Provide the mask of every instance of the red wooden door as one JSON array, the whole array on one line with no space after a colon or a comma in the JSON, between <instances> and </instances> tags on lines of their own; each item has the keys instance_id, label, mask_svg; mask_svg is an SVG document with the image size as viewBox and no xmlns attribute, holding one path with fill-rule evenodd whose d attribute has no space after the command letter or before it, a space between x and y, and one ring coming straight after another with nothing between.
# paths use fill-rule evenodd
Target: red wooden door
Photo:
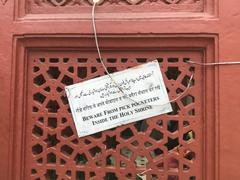
<instances>
[{"instance_id":1,"label":"red wooden door","mask_svg":"<svg viewBox=\"0 0 240 180\"><path fill-rule=\"evenodd\" d=\"M154 180L212 180L239 179L240 175L239 140L239 118L240 96L238 91L240 87L238 74L240 67L236 65L213 67L203 67L186 63L189 59L198 62L240 61L239 49L240 9L238 0L160 0L156 1L146 0L102 0L97 9L96 19L100 45L105 63L110 73L121 70L156 59L159 61L170 99L176 98L186 87L192 72L194 72L194 80L188 92L184 97L172 104L174 111L168 114L158 116L78 139L64 91L64 86L100 76L105 74L97 55L94 44L91 17L91 1L83 0L1 0L0 33L0 100L0 133L1 154L0 165L0 179L8 180L43 179L97 179L122 180L139 178L138 174L144 172L143 178Z\"/></svg>"}]
</instances>

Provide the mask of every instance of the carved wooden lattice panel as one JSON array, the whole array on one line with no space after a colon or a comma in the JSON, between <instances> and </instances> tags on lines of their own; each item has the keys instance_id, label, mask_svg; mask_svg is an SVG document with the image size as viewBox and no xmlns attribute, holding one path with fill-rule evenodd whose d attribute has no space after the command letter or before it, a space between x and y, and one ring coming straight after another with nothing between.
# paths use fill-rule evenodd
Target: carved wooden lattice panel
<instances>
[{"instance_id":1,"label":"carved wooden lattice panel","mask_svg":"<svg viewBox=\"0 0 240 180\"><path fill-rule=\"evenodd\" d=\"M105 74L104 70L96 56L96 52L86 51L71 51L32 51L28 57L28 81L27 85L28 97L28 108L26 131L25 177L32 179L76 179L81 180L98 179L113 180L117 179L121 180L138 178L137 174L146 170L147 179L174 180L192 180L201 179L203 158L202 150L203 146L202 133L202 73L201 69L192 67L184 61L189 59L202 62L202 53L195 51L134 51L107 51L103 53L108 70L113 72L144 63L157 58L160 64L170 99L176 98L186 87L192 71L194 71L194 80L189 91L183 98L172 104L174 111L168 114L158 116L98 133L87 137L78 138L64 91L64 86L100 76Z\"/></svg>"}]
</instances>

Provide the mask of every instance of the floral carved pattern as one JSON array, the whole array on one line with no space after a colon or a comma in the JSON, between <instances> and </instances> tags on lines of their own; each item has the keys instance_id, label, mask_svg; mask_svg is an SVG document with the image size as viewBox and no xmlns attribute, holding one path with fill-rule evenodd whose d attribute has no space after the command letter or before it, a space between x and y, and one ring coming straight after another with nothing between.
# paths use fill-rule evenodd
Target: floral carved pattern
<instances>
[{"instance_id":1,"label":"floral carved pattern","mask_svg":"<svg viewBox=\"0 0 240 180\"><path fill-rule=\"evenodd\" d=\"M140 4L144 4L148 2L151 2L163 4L192 4L201 3L199 2L203 0L100 0L99 3L100 4L127 4L131 5ZM49 4L47 5L56 6L72 6L77 4L80 5L89 4L89 5L93 4L93 1L91 0L34 0L34 3L38 5Z\"/></svg>"}]
</instances>

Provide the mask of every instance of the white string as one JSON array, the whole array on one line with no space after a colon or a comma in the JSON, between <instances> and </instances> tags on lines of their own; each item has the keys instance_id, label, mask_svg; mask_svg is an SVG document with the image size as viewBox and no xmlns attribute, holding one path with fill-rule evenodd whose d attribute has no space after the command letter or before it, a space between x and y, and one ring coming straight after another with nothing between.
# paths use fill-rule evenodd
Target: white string
<instances>
[{"instance_id":1,"label":"white string","mask_svg":"<svg viewBox=\"0 0 240 180\"><path fill-rule=\"evenodd\" d=\"M92 8L92 22L94 34L94 36L96 47L100 61L104 69L111 80L117 87L124 96L130 100L136 103L138 103L138 102L128 96L116 82L113 78L111 74L108 71L103 61L100 49L99 47L97 33L95 19L95 8L97 4L95 1ZM168 104L172 102L174 102L181 98L189 89L191 87L191 83L193 79L194 75L194 72L192 72L191 76L188 82L188 84L185 90L181 93L175 98L163 104L153 105L145 104L143 105L156 106L163 106Z\"/></svg>"},{"instance_id":2,"label":"white string","mask_svg":"<svg viewBox=\"0 0 240 180\"><path fill-rule=\"evenodd\" d=\"M97 50L100 61L105 71L113 83L117 86L121 93L122 92L125 96L125 94L121 88L115 81L107 69L103 61L100 50L98 42L96 27L95 18L95 8L97 3L95 2L94 2L92 10L92 22L94 34L94 37Z\"/></svg>"},{"instance_id":3,"label":"white string","mask_svg":"<svg viewBox=\"0 0 240 180\"><path fill-rule=\"evenodd\" d=\"M240 64L240 61L235 61L227 62L223 62L209 63L205 63L197 62L189 60L187 61L186 62L190 64L194 64L202 66L211 66L226 65L235 65Z\"/></svg>"},{"instance_id":4,"label":"white string","mask_svg":"<svg viewBox=\"0 0 240 180\"><path fill-rule=\"evenodd\" d=\"M142 176L147 172L153 170L150 168L148 169L147 169L142 172L136 175L142 179Z\"/></svg>"}]
</instances>

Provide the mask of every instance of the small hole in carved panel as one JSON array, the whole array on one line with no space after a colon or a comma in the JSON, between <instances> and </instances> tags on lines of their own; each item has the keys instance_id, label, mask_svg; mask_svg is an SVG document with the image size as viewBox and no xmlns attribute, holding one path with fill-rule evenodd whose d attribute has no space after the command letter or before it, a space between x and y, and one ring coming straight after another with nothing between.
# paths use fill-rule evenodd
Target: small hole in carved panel
<instances>
[{"instance_id":1,"label":"small hole in carved panel","mask_svg":"<svg viewBox=\"0 0 240 180\"><path fill-rule=\"evenodd\" d=\"M169 79L177 80L178 77L181 73L181 71L179 71L178 67L168 67L168 69L166 73L165 73L168 79L171 80Z\"/></svg>"},{"instance_id":2,"label":"small hole in carved panel","mask_svg":"<svg viewBox=\"0 0 240 180\"><path fill-rule=\"evenodd\" d=\"M133 133L131 129L129 128L125 129L124 131L122 131L120 136L124 139L125 139L125 140L130 138L133 137Z\"/></svg>"},{"instance_id":3,"label":"small hole in carved panel","mask_svg":"<svg viewBox=\"0 0 240 180\"><path fill-rule=\"evenodd\" d=\"M53 164L56 163L56 155L52 153L48 153L50 154L47 154L47 163Z\"/></svg>"},{"instance_id":4,"label":"small hole in carved panel","mask_svg":"<svg viewBox=\"0 0 240 180\"><path fill-rule=\"evenodd\" d=\"M48 86L45 88L43 89L47 92L50 92L51 90L49 86Z\"/></svg>"},{"instance_id":5,"label":"small hole in carved panel","mask_svg":"<svg viewBox=\"0 0 240 180\"><path fill-rule=\"evenodd\" d=\"M124 63L126 63L128 60L128 58L121 58L121 62Z\"/></svg>"},{"instance_id":6,"label":"small hole in carved panel","mask_svg":"<svg viewBox=\"0 0 240 180\"><path fill-rule=\"evenodd\" d=\"M92 134L91 137L98 139L102 137L102 132L97 132L99 133Z\"/></svg>"},{"instance_id":7,"label":"small hole in carved panel","mask_svg":"<svg viewBox=\"0 0 240 180\"><path fill-rule=\"evenodd\" d=\"M154 158L163 154L163 151L159 148L158 148L154 149L154 150L150 152L151 157Z\"/></svg>"},{"instance_id":8,"label":"small hole in carved panel","mask_svg":"<svg viewBox=\"0 0 240 180\"><path fill-rule=\"evenodd\" d=\"M56 146L60 141L57 139L56 134L52 135L48 134L46 139L44 140L46 143L48 148Z\"/></svg>"},{"instance_id":9,"label":"small hole in carved panel","mask_svg":"<svg viewBox=\"0 0 240 180\"><path fill-rule=\"evenodd\" d=\"M39 60L42 64L43 63L45 62L45 58L39 58Z\"/></svg>"},{"instance_id":10,"label":"small hole in carved panel","mask_svg":"<svg viewBox=\"0 0 240 180\"><path fill-rule=\"evenodd\" d=\"M84 142L86 145L90 144L92 142L87 139L85 139Z\"/></svg>"},{"instance_id":11,"label":"small hole in carved panel","mask_svg":"<svg viewBox=\"0 0 240 180\"><path fill-rule=\"evenodd\" d=\"M35 125L32 131L32 135L33 134L39 137L43 135L43 131L42 128L39 127Z\"/></svg>"},{"instance_id":12,"label":"small hole in carved panel","mask_svg":"<svg viewBox=\"0 0 240 180\"><path fill-rule=\"evenodd\" d=\"M181 83L186 87L188 86L190 80L190 76L186 75L183 79ZM190 84L190 87L194 85L194 80L193 78Z\"/></svg>"},{"instance_id":13,"label":"small hole in carved panel","mask_svg":"<svg viewBox=\"0 0 240 180\"><path fill-rule=\"evenodd\" d=\"M65 128L61 131L61 136L66 137L66 138L72 136L73 134L72 128L69 126Z\"/></svg>"},{"instance_id":14,"label":"small hole in carved panel","mask_svg":"<svg viewBox=\"0 0 240 180\"><path fill-rule=\"evenodd\" d=\"M164 59L162 58L156 58L159 63L162 63Z\"/></svg>"},{"instance_id":15,"label":"small hole in carved panel","mask_svg":"<svg viewBox=\"0 0 240 180\"><path fill-rule=\"evenodd\" d=\"M166 146L168 150L172 150L178 147L179 145L179 139L178 138L172 139L173 138L168 138L168 142L164 145Z\"/></svg>"},{"instance_id":16,"label":"small hole in carved panel","mask_svg":"<svg viewBox=\"0 0 240 180\"><path fill-rule=\"evenodd\" d=\"M108 157L107 155L106 161L106 165L109 166L115 166L115 157L111 155L109 155Z\"/></svg>"},{"instance_id":17,"label":"small hole in carved panel","mask_svg":"<svg viewBox=\"0 0 240 180\"><path fill-rule=\"evenodd\" d=\"M172 112L168 113L168 115L177 115L179 113L180 109L180 108L176 102L172 102L171 104L172 108Z\"/></svg>"},{"instance_id":18,"label":"small hole in carved panel","mask_svg":"<svg viewBox=\"0 0 240 180\"><path fill-rule=\"evenodd\" d=\"M49 62L52 63L58 63L59 61L59 59L57 58L49 58Z\"/></svg>"},{"instance_id":19,"label":"small hole in carved panel","mask_svg":"<svg viewBox=\"0 0 240 180\"><path fill-rule=\"evenodd\" d=\"M117 68L115 67L107 67L108 72L111 73L117 72ZM107 74L106 71L105 74Z\"/></svg>"},{"instance_id":20,"label":"small hole in carved panel","mask_svg":"<svg viewBox=\"0 0 240 180\"><path fill-rule=\"evenodd\" d=\"M139 145L138 141L133 141L131 144L136 147Z\"/></svg>"},{"instance_id":21,"label":"small hole in carved panel","mask_svg":"<svg viewBox=\"0 0 240 180\"><path fill-rule=\"evenodd\" d=\"M46 83L46 81L43 75L40 75L34 78L34 84L38 85L39 86L40 86L45 83Z\"/></svg>"},{"instance_id":22,"label":"small hole in carved panel","mask_svg":"<svg viewBox=\"0 0 240 180\"><path fill-rule=\"evenodd\" d=\"M69 72L74 73L74 67L70 66L68 69Z\"/></svg>"},{"instance_id":23,"label":"small hole in carved panel","mask_svg":"<svg viewBox=\"0 0 240 180\"><path fill-rule=\"evenodd\" d=\"M66 96L61 96L62 103L65 105L68 104L68 100Z\"/></svg>"},{"instance_id":24,"label":"small hole in carved panel","mask_svg":"<svg viewBox=\"0 0 240 180\"><path fill-rule=\"evenodd\" d=\"M148 163L148 159L144 156L137 156L135 160L135 163L136 167L146 167Z\"/></svg>"},{"instance_id":25,"label":"small hole in carved panel","mask_svg":"<svg viewBox=\"0 0 240 180\"><path fill-rule=\"evenodd\" d=\"M124 161L120 161L120 167L126 167L126 163Z\"/></svg>"},{"instance_id":26,"label":"small hole in carved panel","mask_svg":"<svg viewBox=\"0 0 240 180\"><path fill-rule=\"evenodd\" d=\"M57 101L50 100L47 104L46 107L48 110L48 112L51 112L56 113L60 107Z\"/></svg>"},{"instance_id":27,"label":"small hole in carved panel","mask_svg":"<svg viewBox=\"0 0 240 180\"><path fill-rule=\"evenodd\" d=\"M152 146L153 144L147 141L145 143L144 141L144 146L147 148Z\"/></svg>"},{"instance_id":28,"label":"small hole in carved panel","mask_svg":"<svg viewBox=\"0 0 240 180\"><path fill-rule=\"evenodd\" d=\"M39 67L35 66L33 68L33 72L37 72L41 69Z\"/></svg>"},{"instance_id":29,"label":"small hole in carved panel","mask_svg":"<svg viewBox=\"0 0 240 180\"><path fill-rule=\"evenodd\" d=\"M117 59L115 58L109 58L108 57L107 62L112 63L116 63L117 61Z\"/></svg>"},{"instance_id":30,"label":"small hole in carved panel","mask_svg":"<svg viewBox=\"0 0 240 180\"><path fill-rule=\"evenodd\" d=\"M83 79L84 78L88 77L87 76L87 67L78 67L77 72L78 70L78 77Z\"/></svg>"},{"instance_id":31,"label":"small hole in carved panel","mask_svg":"<svg viewBox=\"0 0 240 180\"><path fill-rule=\"evenodd\" d=\"M178 169L179 167L179 162L176 158L172 157L168 158L168 162L167 160L168 164L168 168L169 170L174 169Z\"/></svg>"},{"instance_id":32,"label":"small hole in carved panel","mask_svg":"<svg viewBox=\"0 0 240 180\"><path fill-rule=\"evenodd\" d=\"M188 95L184 97L181 99L182 104L185 106L186 106L194 102L194 97L192 95Z\"/></svg>"},{"instance_id":33,"label":"small hole in carved panel","mask_svg":"<svg viewBox=\"0 0 240 180\"><path fill-rule=\"evenodd\" d=\"M184 92L181 88L177 88L176 91L177 94L180 94Z\"/></svg>"},{"instance_id":34,"label":"small hole in carved panel","mask_svg":"<svg viewBox=\"0 0 240 180\"><path fill-rule=\"evenodd\" d=\"M81 171L77 171L76 174L76 180L85 180L85 172Z\"/></svg>"},{"instance_id":35,"label":"small hole in carved panel","mask_svg":"<svg viewBox=\"0 0 240 180\"><path fill-rule=\"evenodd\" d=\"M175 63L179 61L178 58L168 58L168 62Z\"/></svg>"},{"instance_id":36,"label":"small hole in carved panel","mask_svg":"<svg viewBox=\"0 0 240 180\"><path fill-rule=\"evenodd\" d=\"M58 67L49 67L48 71L47 72L49 76L49 78L53 79L57 79L59 76L61 72L59 71Z\"/></svg>"},{"instance_id":37,"label":"small hole in carved panel","mask_svg":"<svg viewBox=\"0 0 240 180\"><path fill-rule=\"evenodd\" d=\"M169 175L167 179L168 180L179 180L178 176L174 175Z\"/></svg>"},{"instance_id":38,"label":"small hole in carved panel","mask_svg":"<svg viewBox=\"0 0 240 180\"><path fill-rule=\"evenodd\" d=\"M178 121L173 120L169 120L171 121L168 121L168 131L172 133L176 132L178 129Z\"/></svg>"},{"instance_id":39,"label":"small hole in carved panel","mask_svg":"<svg viewBox=\"0 0 240 180\"><path fill-rule=\"evenodd\" d=\"M69 61L69 58L63 58L63 62L66 63Z\"/></svg>"},{"instance_id":40,"label":"small hole in carved panel","mask_svg":"<svg viewBox=\"0 0 240 180\"><path fill-rule=\"evenodd\" d=\"M96 173L94 172L90 172L89 175L91 178L96 176Z\"/></svg>"},{"instance_id":41,"label":"small hole in carved panel","mask_svg":"<svg viewBox=\"0 0 240 180\"><path fill-rule=\"evenodd\" d=\"M157 168L160 170L164 170L164 164L165 163L161 162L157 164Z\"/></svg>"},{"instance_id":42,"label":"small hole in carved panel","mask_svg":"<svg viewBox=\"0 0 240 180\"><path fill-rule=\"evenodd\" d=\"M39 93L35 93L37 94L34 94L34 100L42 104L46 98L43 94Z\"/></svg>"},{"instance_id":43,"label":"small hole in carved panel","mask_svg":"<svg viewBox=\"0 0 240 180\"><path fill-rule=\"evenodd\" d=\"M63 124L67 122L67 119L63 117L61 121L62 123Z\"/></svg>"},{"instance_id":44,"label":"small hole in carved panel","mask_svg":"<svg viewBox=\"0 0 240 180\"><path fill-rule=\"evenodd\" d=\"M86 58L77 58L77 61L80 63L86 63L88 59Z\"/></svg>"},{"instance_id":45,"label":"small hole in carved panel","mask_svg":"<svg viewBox=\"0 0 240 180\"><path fill-rule=\"evenodd\" d=\"M74 160L76 163L76 165L85 165L88 161L86 156L83 152L83 154L77 154Z\"/></svg>"},{"instance_id":46,"label":"small hole in carved panel","mask_svg":"<svg viewBox=\"0 0 240 180\"><path fill-rule=\"evenodd\" d=\"M60 164L62 165L66 164L66 161L64 159L60 159Z\"/></svg>"},{"instance_id":47,"label":"small hole in carved panel","mask_svg":"<svg viewBox=\"0 0 240 180\"><path fill-rule=\"evenodd\" d=\"M64 155L69 156L73 153L73 149L69 146L67 145L65 145L61 147L61 151Z\"/></svg>"},{"instance_id":48,"label":"small hole in carved panel","mask_svg":"<svg viewBox=\"0 0 240 180\"><path fill-rule=\"evenodd\" d=\"M76 139L73 139L71 142L76 145L80 142Z\"/></svg>"},{"instance_id":49,"label":"small hole in carved panel","mask_svg":"<svg viewBox=\"0 0 240 180\"><path fill-rule=\"evenodd\" d=\"M72 173L69 169L67 172L66 170L66 175L69 177L71 177Z\"/></svg>"},{"instance_id":50,"label":"small hole in carved panel","mask_svg":"<svg viewBox=\"0 0 240 180\"><path fill-rule=\"evenodd\" d=\"M189 127L190 125L191 124L187 121L183 121L183 127Z\"/></svg>"},{"instance_id":51,"label":"small hole in carved panel","mask_svg":"<svg viewBox=\"0 0 240 180\"><path fill-rule=\"evenodd\" d=\"M106 147L106 149L116 149L116 148L119 143L120 142L116 141L116 136L110 137L111 136L106 136L106 140L102 143L104 143Z\"/></svg>"},{"instance_id":52,"label":"small hole in carved panel","mask_svg":"<svg viewBox=\"0 0 240 180\"><path fill-rule=\"evenodd\" d=\"M184 164L183 167L183 171L188 171L190 168L188 165Z\"/></svg>"},{"instance_id":53,"label":"small hole in carved panel","mask_svg":"<svg viewBox=\"0 0 240 180\"><path fill-rule=\"evenodd\" d=\"M195 139L195 132L191 130L189 131L185 133L184 132L183 139L185 141L190 141Z\"/></svg>"},{"instance_id":54,"label":"small hole in carved panel","mask_svg":"<svg viewBox=\"0 0 240 180\"><path fill-rule=\"evenodd\" d=\"M32 169L31 171L31 175L32 173L33 175L37 173L36 169Z\"/></svg>"},{"instance_id":55,"label":"small hole in carved panel","mask_svg":"<svg viewBox=\"0 0 240 180\"><path fill-rule=\"evenodd\" d=\"M38 120L39 123L42 124L44 123L44 118L43 117L39 117Z\"/></svg>"},{"instance_id":56,"label":"small hole in carved panel","mask_svg":"<svg viewBox=\"0 0 240 180\"><path fill-rule=\"evenodd\" d=\"M34 106L32 109L33 112L38 112L40 110L38 108Z\"/></svg>"},{"instance_id":57,"label":"small hole in carved panel","mask_svg":"<svg viewBox=\"0 0 240 180\"><path fill-rule=\"evenodd\" d=\"M150 135L151 138L157 141L164 139L163 138L163 133L155 129L153 129Z\"/></svg>"},{"instance_id":58,"label":"small hole in carved panel","mask_svg":"<svg viewBox=\"0 0 240 180\"><path fill-rule=\"evenodd\" d=\"M57 87L56 89L58 93L59 91L59 93L63 91L64 90L60 87Z\"/></svg>"},{"instance_id":59,"label":"small hole in carved panel","mask_svg":"<svg viewBox=\"0 0 240 180\"><path fill-rule=\"evenodd\" d=\"M56 173L56 170L48 169L47 170L47 171L45 175L45 178L48 180L57 180L58 176Z\"/></svg>"},{"instance_id":60,"label":"small hole in carved panel","mask_svg":"<svg viewBox=\"0 0 240 180\"><path fill-rule=\"evenodd\" d=\"M188 111L188 113L190 116L194 116L195 114L195 109L192 109Z\"/></svg>"},{"instance_id":61,"label":"small hole in carved panel","mask_svg":"<svg viewBox=\"0 0 240 180\"><path fill-rule=\"evenodd\" d=\"M156 174L152 174L151 176L151 180L158 180L159 179L157 175Z\"/></svg>"},{"instance_id":62,"label":"small hole in carved panel","mask_svg":"<svg viewBox=\"0 0 240 180\"><path fill-rule=\"evenodd\" d=\"M130 173L129 173L124 176L128 179L131 179L132 178L132 174Z\"/></svg>"},{"instance_id":63,"label":"small hole in carved panel","mask_svg":"<svg viewBox=\"0 0 240 180\"><path fill-rule=\"evenodd\" d=\"M134 125L138 132L143 132L147 131L148 126L149 127L145 120L141 120L143 121L139 121L134 124Z\"/></svg>"},{"instance_id":64,"label":"small hole in carved panel","mask_svg":"<svg viewBox=\"0 0 240 180\"><path fill-rule=\"evenodd\" d=\"M100 148L97 146L94 147L90 149L89 150L90 153L92 157L94 157L98 156L101 152L101 148Z\"/></svg>"},{"instance_id":65,"label":"small hole in carved panel","mask_svg":"<svg viewBox=\"0 0 240 180\"><path fill-rule=\"evenodd\" d=\"M65 74L61 82L65 85L72 85L73 83L73 79L66 75Z\"/></svg>"},{"instance_id":66,"label":"small hole in carved panel","mask_svg":"<svg viewBox=\"0 0 240 180\"><path fill-rule=\"evenodd\" d=\"M101 167L102 166L102 162L103 161L100 160L96 161L95 165L96 163L96 166Z\"/></svg>"},{"instance_id":67,"label":"small hole in carved panel","mask_svg":"<svg viewBox=\"0 0 240 180\"><path fill-rule=\"evenodd\" d=\"M163 121L161 120L157 120L156 124L160 127L163 127Z\"/></svg>"},{"instance_id":68,"label":"small hole in carved panel","mask_svg":"<svg viewBox=\"0 0 240 180\"><path fill-rule=\"evenodd\" d=\"M97 68L95 67L91 67L91 73L93 73L97 72Z\"/></svg>"},{"instance_id":69,"label":"small hole in carved panel","mask_svg":"<svg viewBox=\"0 0 240 180\"><path fill-rule=\"evenodd\" d=\"M115 173L109 172L107 172L105 178L104 176L104 180L118 180L118 179Z\"/></svg>"},{"instance_id":70,"label":"small hole in carved panel","mask_svg":"<svg viewBox=\"0 0 240 180\"><path fill-rule=\"evenodd\" d=\"M136 58L137 62L142 63L147 62L147 58Z\"/></svg>"},{"instance_id":71,"label":"small hole in carved panel","mask_svg":"<svg viewBox=\"0 0 240 180\"><path fill-rule=\"evenodd\" d=\"M121 148L120 153L122 156L129 158L133 155L133 152L127 147L123 147L125 148Z\"/></svg>"},{"instance_id":72,"label":"small hole in carved panel","mask_svg":"<svg viewBox=\"0 0 240 180\"><path fill-rule=\"evenodd\" d=\"M38 155L38 154L42 153L43 149L41 145L39 144L37 144L32 147L32 152L34 155Z\"/></svg>"},{"instance_id":73,"label":"small hole in carved panel","mask_svg":"<svg viewBox=\"0 0 240 180\"><path fill-rule=\"evenodd\" d=\"M190 150L185 150L184 153L184 158L190 161L193 161L195 158L195 152L194 152Z\"/></svg>"},{"instance_id":74,"label":"small hole in carved panel","mask_svg":"<svg viewBox=\"0 0 240 180\"><path fill-rule=\"evenodd\" d=\"M43 160L44 159L41 158L37 159L37 163L40 164L44 163L43 162Z\"/></svg>"},{"instance_id":75,"label":"small hole in carved panel","mask_svg":"<svg viewBox=\"0 0 240 180\"><path fill-rule=\"evenodd\" d=\"M52 129L55 129L57 126L57 118L49 117L48 120L48 127Z\"/></svg>"}]
</instances>

